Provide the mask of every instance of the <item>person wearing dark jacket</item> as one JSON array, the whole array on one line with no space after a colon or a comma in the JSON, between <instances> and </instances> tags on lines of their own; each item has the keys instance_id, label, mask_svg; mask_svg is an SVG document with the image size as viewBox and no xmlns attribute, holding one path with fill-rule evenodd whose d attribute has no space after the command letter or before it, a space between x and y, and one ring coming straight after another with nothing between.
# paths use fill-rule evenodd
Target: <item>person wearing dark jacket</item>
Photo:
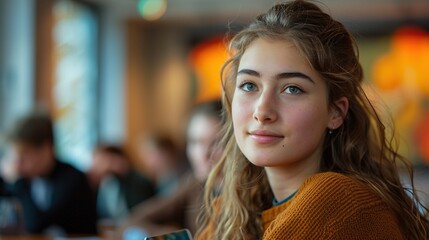
<instances>
[{"instance_id":1,"label":"person wearing dark jacket","mask_svg":"<svg viewBox=\"0 0 429 240\"><path fill-rule=\"evenodd\" d=\"M70 165L62 162L56 157L54 149L54 133L51 118L46 113L34 112L17 121L9 137L11 143L13 163L19 176L18 180L11 186L11 193L20 200L23 208L26 231L29 233L59 235L68 234L96 234L96 213L95 200L92 193L85 175Z\"/></svg>"},{"instance_id":2,"label":"person wearing dark jacket","mask_svg":"<svg viewBox=\"0 0 429 240\"><path fill-rule=\"evenodd\" d=\"M93 165L88 173L89 179L94 179L98 178L100 183L97 190L97 212L99 218L102 222L116 224L128 215L133 207L155 195L155 184L147 177L133 168L131 158L124 148L118 145L110 144L101 144L94 149L93 158Z\"/></svg>"}]
</instances>

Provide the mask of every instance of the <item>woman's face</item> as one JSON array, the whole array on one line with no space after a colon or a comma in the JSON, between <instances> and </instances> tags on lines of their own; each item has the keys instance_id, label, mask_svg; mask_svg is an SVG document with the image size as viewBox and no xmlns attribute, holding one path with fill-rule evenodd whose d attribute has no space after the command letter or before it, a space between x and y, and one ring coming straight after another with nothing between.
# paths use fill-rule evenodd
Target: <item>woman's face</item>
<instances>
[{"instance_id":1,"label":"woman's face","mask_svg":"<svg viewBox=\"0 0 429 240\"><path fill-rule=\"evenodd\" d=\"M232 103L232 116L235 136L237 144L247 159L255 165L263 167L287 167L296 164L310 164L314 166L321 160L324 137L329 127L334 128L333 117L328 107L327 99L327 88L325 83L292 43L284 40L275 40L257 39L248 46L240 61Z\"/></svg>"},{"instance_id":2,"label":"woman's face","mask_svg":"<svg viewBox=\"0 0 429 240\"><path fill-rule=\"evenodd\" d=\"M205 180L208 176L211 170L215 164L220 158L221 151L214 149L214 146L218 138L221 129L220 122L217 118L206 116L201 114L193 117L190 122L187 135L187 154L189 159L192 166L193 171L198 180Z\"/></svg>"}]
</instances>

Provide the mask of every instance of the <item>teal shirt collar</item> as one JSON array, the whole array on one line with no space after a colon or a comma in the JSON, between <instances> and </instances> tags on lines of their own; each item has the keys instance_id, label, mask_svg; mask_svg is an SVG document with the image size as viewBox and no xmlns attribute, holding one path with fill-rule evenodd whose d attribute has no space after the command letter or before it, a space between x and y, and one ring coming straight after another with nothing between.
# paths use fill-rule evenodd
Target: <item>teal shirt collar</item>
<instances>
[{"instance_id":1,"label":"teal shirt collar","mask_svg":"<svg viewBox=\"0 0 429 240\"><path fill-rule=\"evenodd\" d=\"M274 198L272 203L274 207L275 206L278 206L284 203L285 203L294 197L297 192L296 190L295 192L290 195L284 199L280 201L279 201L275 198Z\"/></svg>"}]
</instances>

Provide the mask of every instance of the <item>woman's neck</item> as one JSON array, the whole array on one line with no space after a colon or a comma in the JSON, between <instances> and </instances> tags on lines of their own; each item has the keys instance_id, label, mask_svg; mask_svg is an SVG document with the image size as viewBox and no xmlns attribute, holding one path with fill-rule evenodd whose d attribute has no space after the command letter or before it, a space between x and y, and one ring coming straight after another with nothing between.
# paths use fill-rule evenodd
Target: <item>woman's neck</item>
<instances>
[{"instance_id":1,"label":"woman's neck","mask_svg":"<svg viewBox=\"0 0 429 240\"><path fill-rule=\"evenodd\" d=\"M265 167L266 172L270 186L277 201L281 201L297 191L298 189L307 178L313 175L319 171L319 165L316 161L316 163L308 165L303 166L302 164L298 164L298 166L274 167Z\"/></svg>"}]
</instances>

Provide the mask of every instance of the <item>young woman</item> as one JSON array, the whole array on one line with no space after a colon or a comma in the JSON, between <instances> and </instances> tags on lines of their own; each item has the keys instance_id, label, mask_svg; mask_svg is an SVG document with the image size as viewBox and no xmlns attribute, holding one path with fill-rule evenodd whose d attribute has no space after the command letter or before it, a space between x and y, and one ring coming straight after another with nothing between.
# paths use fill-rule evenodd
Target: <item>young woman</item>
<instances>
[{"instance_id":1,"label":"young woman","mask_svg":"<svg viewBox=\"0 0 429 240\"><path fill-rule=\"evenodd\" d=\"M428 221L420 211L421 207L413 189L407 190L401 185L396 162L410 166L403 157L399 156L386 133L385 128L361 87L363 74L354 40L342 24L334 20L315 5L306 1L299 0L276 5L235 36L230 43L232 57L225 65L223 73L224 99L226 118L223 143L226 148L223 156L209 178L206 191L207 207L197 239L429 239ZM221 178L221 193L219 197L212 195L213 189L218 187Z\"/></svg>"}]
</instances>

